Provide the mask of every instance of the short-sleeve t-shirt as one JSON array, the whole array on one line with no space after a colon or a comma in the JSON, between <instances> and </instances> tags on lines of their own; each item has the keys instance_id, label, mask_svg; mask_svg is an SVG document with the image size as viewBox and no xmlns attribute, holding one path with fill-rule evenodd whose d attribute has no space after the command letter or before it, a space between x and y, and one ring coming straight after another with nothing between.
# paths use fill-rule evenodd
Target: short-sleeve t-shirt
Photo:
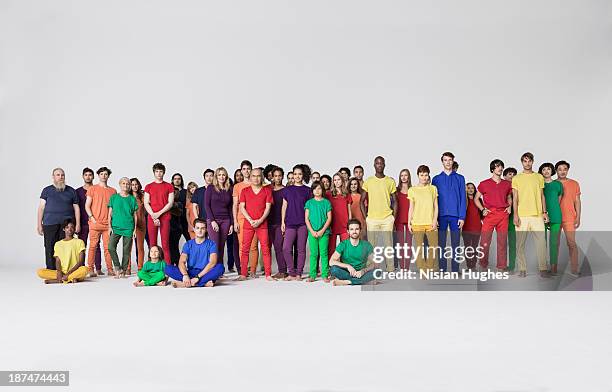
<instances>
[{"instance_id":1,"label":"short-sleeve t-shirt","mask_svg":"<svg viewBox=\"0 0 612 392\"><path fill-rule=\"evenodd\" d=\"M273 202L268 219L268 224L277 226L281 224L282 216L283 192L284 187L280 189L276 190L272 190Z\"/></svg>"},{"instance_id":2,"label":"short-sleeve t-shirt","mask_svg":"<svg viewBox=\"0 0 612 392\"><path fill-rule=\"evenodd\" d=\"M379 178L375 176L370 176L363 184L363 190L368 193L368 208L367 217L373 219L385 219L394 213L391 207L391 195L396 192L396 182L390 177L386 176L383 178Z\"/></svg>"},{"instance_id":3,"label":"short-sleeve t-shirt","mask_svg":"<svg viewBox=\"0 0 612 392\"><path fill-rule=\"evenodd\" d=\"M232 196L233 198L237 198L240 203L240 196L243 190L251 185L249 182L245 182L243 181L233 186ZM241 211L240 212L240 208L238 208L238 213L236 218L240 221L244 220L245 218Z\"/></svg>"},{"instance_id":4,"label":"short-sleeve t-shirt","mask_svg":"<svg viewBox=\"0 0 612 392\"><path fill-rule=\"evenodd\" d=\"M366 267L368 257L373 251L373 246L368 241L360 240L356 246L353 246L349 238L343 241L336 247L336 251L341 255L341 262L351 265L357 270L360 270Z\"/></svg>"},{"instance_id":5,"label":"short-sleeve t-shirt","mask_svg":"<svg viewBox=\"0 0 612 392\"><path fill-rule=\"evenodd\" d=\"M74 211L74 205L78 205L79 201L76 191L71 187L66 185L64 191L59 191L52 185L44 187L39 198L45 200L45 204L42 222L43 225L51 225L62 224L64 220L72 218L73 220L75 218Z\"/></svg>"},{"instance_id":6,"label":"short-sleeve t-shirt","mask_svg":"<svg viewBox=\"0 0 612 392\"><path fill-rule=\"evenodd\" d=\"M434 216L434 203L438 196L437 189L434 185L429 184L424 186L413 186L408 189L408 197L413 205L412 225L432 225Z\"/></svg>"},{"instance_id":7,"label":"short-sleeve t-shirt","mask_svg":"<svg viewBox=\"0 0 612 392\"><path fill-rule=\"evenodd\" d=\"M164 272L166 264L163 260L160 260L156 262L151 262L153 261L149 260L144 263L142 270L144 272L151 272L149 273L158 272Z\"/></svg>"},{"instance_id":8,"label":"short-sleeve t-shirt","mask_svg":"<svg viewBox=\"0 0 612 392\"><path fill-rule=\"evenodd\" d=\"M498 184L491 178L490 178L483 181L478 185L477 190L482 194L484 207L490 210L504 209L508 207L509 204L507 199L508 195L512 193L512 182L502 179Z\"/></svg>"},{"instance_id":9,"label":"short-sleeve t-shirt","mask_svg":"<svg viewBox=\"0 0 612 392\"><path fill-rule=\"evenodd\" d=\"M250 217L255 220L261 218L265 211L267 202L268 203L272 204L273 201L271 187L262 187L257 194L254 192L252 187L250 186L240 191L240 203L245 203L245 208ZM248 228L252 228L251 224L245 218L244 226ZM267 220L264 220L259 227L263 228L267 228Z\"/></svg>"},{"instance_id":10,"label":"short-sleeve t-shirt","mask_svg":"<svg viewBox=\"0 0 612 392\"><path fill-rule=\"evenodd\" d=\"M305 204L311 197L311 190L308 186L302 185L300 186L292 185L284 188L283 191L283 199L287 201L287 205L285 219L286 226L293 228L305 225L305 209L304 211Z\"/></svg>"},{"instance_id":11,"label":"short-sleeve t-shirt","mask_svg":"<svg viewBox=\"0 0 612 392\"><path fill-rule=\"evenodd\" d=\"M97 223L90 222L90 228L96 230L106 230L109 226L109 214L108 205L112 195L116 194L116 190L111 187L104 187L98 184L90 187L87 192L87 196L92 199L90 208L93 216Z\"/></svg>"},{"instance_id":12,"label":"short-sleeve t-shirt","mask_svg":"<svg viewBox=\"0 0 612 392\"><path fill-rule=\"evenodd\" d=\"M215 242L209 239L205 239L202 243L198 244L195 239L191 239L183 245L182 253L187 255L187 265L188 269L204 269L210 261L210 256L217 253L217 246Z\"/></svg>"},{"instance_id":13,"label":"short-sleeve t-shirt","mask_svg":"<svg viewBox=\"0 0 612 392\"><path fill-rule=\"evenodd\" d=\"M113 210L111 220L112 220L111 225L113 232L118 235L132 237L134 230L134 213L138 210L138 205L136 199L133 195L129 194L125 197L124 197L119 194L113 194L110 198L108 205Z\"/></svg>"},{"instance_id":14,"label":"short-sleeve t-shirt","mask_svg":"<svg viewBox=\"0 0 612 392\"><path fill-rule=\"evenodd\" d=\"M544 189L544 194L546 203L546 207L550 223L558 224L562 223L562 215L559 198L563 193L563 185L558 181L554 180L545 184Z\"/></svg>"},{"instance_id":15,"label":"short-sleeve t-shirt","mask_svg":"<svg viewBox=\"0 0 612 392\"><path fill-rule=\"evenodd\" d=\"M88 219L88 215L85 208L86 201L87 191L84 187L80 186L82 187L77 188L76 191L78 198L79 202L80 216L80 222L82 227L88 226L89 224Z\"/></svg>"},{"instance_id":16,"label":"short-sleeve t-shirt","mask_svg":"<svg viewBox=\"0 0 612 392\"><path fill-rule=\"evenodd\" d=\"M161 183L153 182L146 185L144 191L149 194L149 198L151 209L152 207L153 212L157 212L164 208L164 206L168 203L168 199L169 195L174 193L174 186L167 182L163 181Z\"/></svg>"},{"instance_id":17,"label":"short-sleeve t-shirt","mask_svg":"<svg viewBox=\"0 0 612 392\"><path fill-rule=\"evenodd\" d=\"M578 182L572 179L567 179L563 181L560 181L563 187L563 195L561 199L560 205L562 214L562 223L571 222L575 222L577 216L577 212L574 203L577 197L577 196L581 194L580 186Z\"/></svg>"},{"instance_id":18,"label":"short-sleeve t-shirt","mask_svg":"<svg viewBox=\"0 0 612 392\"><path fill-rule=\"evenodd\" d=\"M512 188L517 190L518 194L518 216L521 217L538 216L542 215L543 210L542 209L541 191L544 187L544 180L542 175L538 173L533 172L531 173L520 173L514 176L512 180Z\"/></svg>"},{"instance_id":19,"label":"short-sleeve t-shirt","mask_svg":"<svg viewBox=\"0 0 612 392\"><path fill-rule=\"evenodd\" d=\"M344 195L340 194L334 197L331 192L326 192L326 198L331 202L332 208L332 217L331 232L334 234L338 234L345 233L347 229L348 219L348 209L352 203L352 198L350 194Z\"/></svg>"},{"instance_id":20,"label":"short-sleeve t-shirt","mask_svg":"<svg viewBox=\"0 0 612 392\"><path fill-rule=\"evenodd\" d=\"M65 240L61 240L55 243L54 248L54 257L58 257L60 261L62 273L66 273L76 265L79 261L79 257L81 252L85 251L85 244L83 240L77 238L73 238L67 241Z\"/></svg>"},{"instance_id":21,"label":"short-sleeve t-shirt","mask_svg":"<svg viewBox=\"0 0 612 392\"><path fill-rule=\"evenodd\" d=\"M304 210L308 210L309 214L309 221L314 231L319 231L325 224L327 220L327 216L330 211L332 211L332 204L328 199L324 198L320 200L316 200L315 198L310 198L305 204ZM328 227L324 234L330 234L330 228Z\"/></svg>"},{"instance_id":22,"label":"short-sleeve t-shirt","mask_svg":"<svg viewBox=\"0 0 612 392\"><path fill-rule=\"evenodd\" d=\"M205 197L207 188L203 187L199 187L193 193L191 202L198 205L199 209L199 213L198 218L207 219L206 211L205 206Z\"/></svg>"}]
</instances>

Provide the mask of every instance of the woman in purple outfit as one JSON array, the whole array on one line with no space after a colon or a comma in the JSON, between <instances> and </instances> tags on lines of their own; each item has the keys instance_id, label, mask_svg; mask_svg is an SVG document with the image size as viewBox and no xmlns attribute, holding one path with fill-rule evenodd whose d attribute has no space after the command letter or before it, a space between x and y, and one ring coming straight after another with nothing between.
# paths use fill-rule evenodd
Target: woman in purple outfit
<instances>
[{"instance_id":1,"label":"woman in purple outfit","mask_svg":"<svg viewBox=\"0 0 612 392\"><path fill-rule=\"evenodd\" d=\"M304 267L306 254L306 247L308 231L305 222L305 211L304 207L307 200L311 198L311 191L309 187L304 184L310 181L311 168L305 164L298 164L293 169L293 185L287 187L283 189L283 201L281 215L281 230L285 235L283 243L283 252L285 261L292 261L293 259L293 245L297 240L297 270L291 262L287 266L289 275L286 280L302 280L302 275Z\"/></svg>"},{"instance_id":2,"label":"woman in purple outfit","mask_svg":"<svg viewBox=\"0 0 612 392\"><path fill-rule=\"evenodd\" d=\"M206 188L205 195L205 206L209 238L217 244L218 262L223 266L223 259L226 241L228 236L232 235L233 231L233 216L232 209L233 201L228 172L224 167L218 167L215 172L212 185Z\"/></svg>"},{"instance_id":3,"label":"woman in purple outfit","mask_svg":"<svg viewBox=\"0 0 612 392\"><path fill-rule=\"evenodd\" d=\"M283 248L283 234L281 229L283 198L283 191L286 187L282 184L284 177L284 173L283 169L279 167L275 167L271 172L272 176L271 184L273 192L273 204L268 219L268 232L271 246L273 246L277 262L278 272L272 277L278 280L283 280L288 277L287 270L287 266L284 259Z\"/></svg>"}]
</instances>

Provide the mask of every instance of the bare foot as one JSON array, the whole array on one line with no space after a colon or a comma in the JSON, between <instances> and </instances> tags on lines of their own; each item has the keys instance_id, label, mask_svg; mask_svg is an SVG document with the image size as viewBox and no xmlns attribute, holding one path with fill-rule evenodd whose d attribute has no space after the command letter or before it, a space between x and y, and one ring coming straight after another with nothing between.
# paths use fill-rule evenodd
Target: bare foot
<instances>
[{"instance_id":1,"label":"bare foot","mask_svg":"<svg viewBox=\"0 0 612 392\"><path fill-rule=\"evenodd\" d=\"M276 279L271 276L267 276L264 278L268 281L276 281Z\"/></svg>"},{"instance_id":2,"label":"bare foot","mask_svg":"<svg viewBox=\"0 0 612 392\"><path fill-rule=\"evenodd\" d=\"M238 277L233 280L236 281L246 281L247 279L247 277L242 275L239 275Z\"/></svg>"},{"instance_id":3,"label":"bare foot","mask_svg":"<svg viewBox=\"0 0 612 392\"><path fill-rule=\"evenodd\" d=\"M144 282L140 280L136 280L138 281L133 282L134 287L140 287L144 286Z\"/></svg>"},{"instance_id":4,"label":"bare foot","mask_svg":"<svg viewBox=\"0 0 612 392\"><path fill-rule=\"evenodd\" d=\"M303 279L301 275L297 275L299 276L295 276L294 279L294 280L298 281L302 281Z\"/></svg>"},{"instance_id":5,"label":"bare foot","mask_svg":"<svg viewBox=\"0 0 612 392\"><path fill-rule=\"evenodd\" d=\"M330 283L331 279L329 277L325 277L327 278L324 278L324 282L326 283Z\"/></svg>"},{"instance_id":6,"label":"bare foot","mask_svg":"<svg viewBox=\"0 0 612 392\"><path fill-rule=\"evenodd\" d=\"M315 282L315 278L307 277L309 278L305 279L305 282L312 283L310 282Z\"/></svg>"},{"instance_id":7,"label":"bare foot","mask_svg":"<svg viewBox=\"0 0 612 392\"><path fill-rule=\"evenodd\" d=\"M121 271L117 271L114 275L115 280L116 279L119 279L121 276ZM110 272L109 275L111 275Z\"/></svg>"},{"instance_id":8,"label":"bare foot","mask_svg":"<svg viewBox=\"0 0 612 392\"><path fill-rule=\"evenodd\" d=\"M214 286L214 282L213 281L209 281L203 286L206 287L212 287Z\"/></svg>"},{"instance_id":9,"label":"bare foot","mask_svg":"<svg viewBox=\"0 0 612 392\"><path fill-rule=\"evenodd\" d=\"M156 286L166 286L167 284L167 279L165 279L161 281L156 284Z\"/></svg>"},{"instance_id":10,"label":"bare foot","mask_svg":"<svg viewBox=\"0 0 612 392\"><path fill-rule=\"evenodd\" d=\"M186 285L182 282L177 281L173 281L172 283L172 287L177 288L184 288L185 286Z\"/></svg>"},{"instance_id":11,"label":"bare foot","mask_svg":"<svg viewBox=\"0 0 612 392\"><path fill-rule=\"evenodd\" d=\"M91 278L96 277L99 275L95 273L97 272L91 271L89 272L88 273L87 277Z\"/></svg>"},{"instance_id":12,"label":"bare foot","mask_svg":"<svg viewBox=\"0 0 612 392\"><path fill-rule=\"evenodd\" d=\"M346 280L334 279L332 283L334 287L335 286L341 286L350 285L350 281Z\"/></svg>"}]
</instances>

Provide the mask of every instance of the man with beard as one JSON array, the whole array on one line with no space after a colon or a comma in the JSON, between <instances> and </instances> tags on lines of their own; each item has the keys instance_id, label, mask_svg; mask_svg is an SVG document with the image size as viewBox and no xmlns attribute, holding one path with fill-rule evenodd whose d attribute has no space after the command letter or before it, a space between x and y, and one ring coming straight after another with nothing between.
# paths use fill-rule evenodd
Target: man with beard
<instances>
[{"instance_id":1,"label":"man with beard","mask_svg":"<svg viewBox=\"0 0 612 392\"><path fill-rule=\"evenodd\" d=\"M79 201L79 206L81 218L80 223L81 230L78 234L78 238L87 243L89 231L89 217L86 212L85 207L88 189L93 186L94 171L89 167L85 167L82 172L82 177L84 182L83 186L76 189L76 191ZM101 268L101 255L100 246L98 243L95 253L95 266L97 275L104 275Z\"/></svg>"},{"instance_id":2,"label":"man with beard","mask_svg":"<svg viewBox=\"0 0 612 392\"><path fill-rule=\"evenodd\" d=\"M47 269L54 270L56 267L56 262L54 256L54 249L55 243L63 237L62 224L66 219L75 219L76 224L75 228L75 232L80 232L80 218L79 201L76 191L71 187L65 184L65 173L63 169L59 168L55 168L52 172L53 184L44 188L41 193L37 216L37 231L44 239L44 243Z\"/></svg>"}]
</instances>

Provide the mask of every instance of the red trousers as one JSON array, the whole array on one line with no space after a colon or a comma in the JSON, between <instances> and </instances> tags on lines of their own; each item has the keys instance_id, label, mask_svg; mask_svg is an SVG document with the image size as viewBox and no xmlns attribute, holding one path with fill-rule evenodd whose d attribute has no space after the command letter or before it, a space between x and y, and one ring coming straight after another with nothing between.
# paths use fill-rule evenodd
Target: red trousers
<instances>
[{"instance_id":1,"label":"red trousers","mask_svg":"<svg viewBox=\"0 0 612 392\"><path fill-rule=\"evenodd\" d=\"M254 228L243 225L240 229L242 233L242 245L240 261L241 269L240 271L243 276L247 275L249 264L249 255L253 239L256 234L261 246L261 250L263 257L265 276L271 276L271 252L267 225ZM251 273L255 273L257 264L251 265Z\"/></svg>"},{"instance_id":2,"label":"red trousers","mask_svg":"<svg viewBox=\"0 0 612 392\"><path fill-rule=\"evenodd\" d=\"M149 241L149 247L156 246L158 245L158 227L161 238L161 246L163 250L166 260L164 261L168 264L171 264L170 255L170 246L169 242L170 232L170 213L165 213L159 218L160 222L160 226L155 226L151 217L147 216L148 221L147 225L147 229Z\"/></svg>"},{"instance_id":3,"label":"red trousers","mask_svg":"<svg viewBox=\"0 0 612 392\"><path fill-rule=\"evenodd\" d=\"M484 255L480 261L480 265L484 268L488 267L489 250L494 228L497 232L497 268L503 269L507 267L507 254L506 256L509 215L502 209L492 210L483 218L480 243Z\"/></svg>"},{"instance_id":4,"label":"red trousers","mask_svg":"<svg viewBox=\"0 0 612 392\"><path fill-rule=\"evenodd\" d=\"M338 236L340 236L340 241L343 241L349 238L349 235L347 231L345 231L341 233L332 233L329 238L328 247L328 260L332 258L331 257L335 251L337 244L336 245L337 237Z\"/></svg>"}]
</instances>

